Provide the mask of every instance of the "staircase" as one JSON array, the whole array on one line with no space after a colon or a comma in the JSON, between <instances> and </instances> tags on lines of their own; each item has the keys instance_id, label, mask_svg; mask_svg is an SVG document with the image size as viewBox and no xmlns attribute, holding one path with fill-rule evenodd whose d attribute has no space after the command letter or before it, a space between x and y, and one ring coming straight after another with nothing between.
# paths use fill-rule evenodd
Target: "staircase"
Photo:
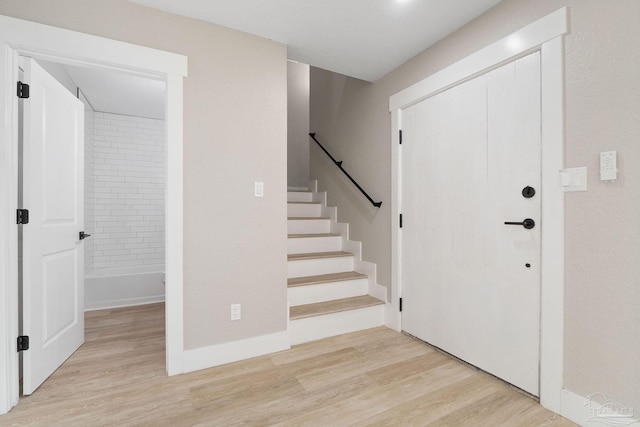
<instances>
[{"instance_id":1,"label":"staircase","mask_svg":"<svg viewBox=\"0 0 640 427\"><path fill-rule=\"evenodd\" d=\"M317 182L313 181L308 190L288 190L288 297L290 309L289 334L293 345L383 325L385 289L376 283L375 265L361 260L361 243L348 240L348 224L336 223L337 210L326 206L326 193L317 193Z\"/></svg>"}]
</instances>

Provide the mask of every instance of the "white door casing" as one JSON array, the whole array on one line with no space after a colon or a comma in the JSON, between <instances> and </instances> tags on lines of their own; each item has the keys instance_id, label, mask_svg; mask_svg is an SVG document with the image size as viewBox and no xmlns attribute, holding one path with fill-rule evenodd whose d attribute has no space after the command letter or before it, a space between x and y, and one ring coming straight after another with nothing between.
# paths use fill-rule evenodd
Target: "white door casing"
<instances>
[{"instance_id":1,"label":"white door casing","mask_svg":"<svg viewBox=\"0 0 640 427\"><path fill-rule=\"evenodd\" d=\"M404 330L533 394L538 395L540 247L540 56L537 52L449 89L408 108L403 113L402 209L404 219L402 254L403 311L402 324ZM518 222L531 217L537 224L531 230L518 225L504 225L505 221ZM521 191L528 186L539 190L532 198L525 198Z\"/></svg>"},{"instance_id":2,"label":"white door casing","mask_svg":"<svg viewBox=\"0 0 640 427\"><path fill-rule=\"evenodd\" d=\"M0 266L0 294L7 298L0 300L0 363L0 414L8 412L18 401L18 359L16 349L16 339L18 332L17 236L15 218L17 183L17 112L16 83L18 76L17 54L30 57L75 65L111 69L151 78L158 78L166 82L166 120L167 166L165 239L166 255L165 270L166 358L168 375L174 375L184 372L183 309L183 79L187 74L187 57L182 55L4 16L0 16L0 95L0 133L7 142L0 149L0 195L7 196L4 210L0 214L0 228L6 231L7 240L0 250Z\"/></svg>"},{"instance_id":3,"label":"white door casing","mask_svg":"<svg viewBox=\"0 0 640 427\"><path fill-rule=\"evenodd\" d=\"M84 341L84 246L78 235L84 228L84 105L32 59L24 58L24 80L30 87L30 97L24 100L23 204L30 212L29 223L23 226L23 334L29 336L30 348L23 353L23 389L25 396L33 393Z\"/></svg>"}]
</instances>

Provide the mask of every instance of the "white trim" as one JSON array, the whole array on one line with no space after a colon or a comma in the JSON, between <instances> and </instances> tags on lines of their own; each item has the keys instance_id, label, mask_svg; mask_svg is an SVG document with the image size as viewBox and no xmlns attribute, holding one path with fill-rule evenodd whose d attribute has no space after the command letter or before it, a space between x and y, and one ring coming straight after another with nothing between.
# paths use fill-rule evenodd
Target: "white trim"
<instances>
[{"instance_id":1,"label":"white trim","mask_svg":"<svg viewBox=\"0 0 640 427\"><path fill-rule=\"evenodd\" d=\"M470 55L446 68L391 96L389 102L389 111L406 108L476 75L522 56L533 50L538 50L542 44L568 32L568 23L567 8L564 7L508 36Z\"/></svg>"},{"instance_id":2,"label":"white trim","mask_svg":"<svg viewBox=\"0 0 640 427\"><path fill-rule=\"evenodd\" d=\"M183 94L182 81L187 72L187 57L180 55L4 16L0 16L0 54L4 55L0 60L5 66L0 68L0 94L4 101L0 101L0 134L6 142L0 150L0 193L1 201L0 228L6 232L8 242L4 242L0 250L0 265L6 274L0 276L0 294L7 303L0 314L0 337L3 349L0 355L0 413L5 413L18 402L18 367L14 341L17 334L17 273L13 273L17 266L17 235L15 231L15 192L17 188L17 122L14 104L17 66L14 60L10 59L14 52L20 55L97 68L107 68L166 81L167 194L166 203L166 325L167 372L170 376L183 372L183 211L183 167L182 163L183 147Z\"/></svg>"},{"instance_id":3,"label":"white trim","mask_svg":"<svg viewBox=\"0 0 640 427\"><path fill-rule=\"evenodd\" d=\"M587 406L589 398L577 394L563 389L561 396L561 404L562 410L560 415L584 427L603 427L609 425L616 425L630 427L640 427L640 420L636 419L627 423L623 423L622 420L614 418L610 421L605 418L599 419L596 416L594 419L594 411Z\"/></svg>"},{"instance_id":4,"label":"white trim","mask_svg":"<svg viewBox=\"0 0 640 427\"><path fill-rule=\"evenodd\" d=\"M168 75L166 89L166 120L165 124L167 155L167 182L165 190L165 284L166 288L165 322L167 334L166 339L166 365L168 375L175 375L183 372L184 344L183 277L183 146L182 142L183 134L183 78L179 75ZM170 141L176 141L171 145Z\"/></svg>"},{"instance_id":5,"label":"white trim","mask_svg":"<svg viewBox=\"0 0 640 427\"><path fill-rule=\"evenodd\" d=\"M21 55L80 65L104 68L110 68L148 76L152 75L164 79L165 75L187 76L187 57L178 54L64 29L10 17L0 15L0 40L20 52ZM122 62L125 57L127 62Z\"/></svg>"},{"instance_id":6,"label":"white trim","mask_svg":"<svg viewBox=\"0 0 640 427\"><path fill-rule=\"evenodd\" d=\"M18 334L18 297L17 293L18 269L17 244L18 240L15 214L17 207L18 152L16 144L10 143L17 140L17 100L15 93L18 66L17 55L7 45L0 43L0 132L2 144L0 144L0 233L3 237L0 242L0 415L7 412L18 403L19 391L18 353L16 351L16 338ZM7 183L16 183L8 186Z\"/></svg>"},{"instance_id":7,"label":"white trim","mask_svg":"<svg viewBox=\"0 0 640 427\"><path fill-rule=\"evenodd\" d=\"M391 96L389 101L392 123L392 222L392 300L387 309L387 325L396 330L402 330L401 319L397 309L398 299L402 294L401 249L401 234L398 227L398 217L401 205L401 154L397 132L401 128L402 110L462 82L537 50L541 50L542 134L542 216L544 223L541 241L542 260L541 289L541 341L540 392L541 404L554 412L561 413L561 403L563 359L564 232L564 198L559 186L558 172L563 164L564 132L564 69L563 64L564 50L562 38L568 31L568 21L567 8L562 8L419 82L408 88Z\"/></svg>"},{"instance_id":8,"label":"white trim","mask_svg":"<svg viewBox=\"0 0 640 427\"><path fill-rule=\"evenodd\" d=\"M103 300L93 304L91 306L85 307L84 312L100 311L101 310L114 309L130 307L136 307L145 305L161 303L165 301L165 295L148 296L135 298L128 298L108 300Z\"/></svg>"},{"instance_id":9,"label":"white trim","mask_svg":"<svg viewBox=\"0 0 640 427\"><path fill-rule=\"evenodd\" d=\"M401 266L399 249L402 245L399 223L399 219L401 203L401 195L402 181L400 164L402 164L399 134L399 129L401 129L401 120L402 114L401 109L394 109L391 113L391 187L392 191L391 214L392 246L391 269L391 286L390 299L385 306L385 325L391 329L401 332L401 314L399 305L399 301L401 294Z\"/></svg>"},{"instance_id":10,"label":"white trim","mask_svg":"<svg viewBox=\"0 0 640 427\"><path fill-rule=\"evenodd\" d=\"M541 229L541 304L540 329L541 333L540 346L540 401L542 405L556 413L560 413L560 397L563 381L564 304L564 194L560 186L559 173L564 164L564 48L562 36L541 45L541 112L542 164L541 220L544 225Z\"/></svg>"},{"instance_id":11,"label":"white trim","mask_svg":"<svg viewBox=\"0 0 640 427\"><path fill-rule=\"evenodd\" d=\"M289 333L286 331L255 337L237 341L184 351L184 372L192 372L251 358L273 353L290 349Z\"/></svg>"}]
</instances>

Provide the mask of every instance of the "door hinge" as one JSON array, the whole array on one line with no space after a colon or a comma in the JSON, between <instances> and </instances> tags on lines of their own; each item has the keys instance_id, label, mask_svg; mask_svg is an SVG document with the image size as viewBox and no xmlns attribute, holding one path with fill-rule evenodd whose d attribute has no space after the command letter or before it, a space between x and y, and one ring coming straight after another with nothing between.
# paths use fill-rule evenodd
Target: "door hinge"
<instances>
[{"instance_id":1,"label":"door hinge","mask_svg":"<svg viewBox=\"0 0 640 427\"><path fill-rule=\"evenodd\" d=\"M17 351L19 352L29 350L29 336L18 336L17 339Z\"/></svg>"},{"instance_id":2,"label":"door hinge","mask_svg":"<svg viewBox=\"0 0 640 427\"><path fill-rule=\"evenodd\" d=\"M403 142L403 131L401 130L399 130L399 144L402 144Z\"/></svg>"},{"instance_id":3,"label":"door hinge","mask_svg":"<svg viewBox=\"0 0 640 427\"><path fill-rule=\"evenodd\" d=\"M399 298L399 311L402 312L403 308L403 299L401 298Z\"/></svg>"},{"instance_id":4,"label":"door hinge","mask_svg":"<svg viewBox=\"0 0 640 427\"><path fill-rule=\"evenodd\" d=\"M17 224L28 224L29 222L29 210L25 209L17 209Z\"/></svg>"},{"instance_id":5,"label":"door hinge","mask_svg":"<svg viewBox=\"0 0 640 427\"><path fill-rule=\"evenodd\" d=\"M403 228L403 214L400 214L399 217L399 227L402 228Z\"/></svg>"},{"instance_id":6,"label":"door hinge","mask_svg":"<svg viewBox=\"0 0 640 427\"><path fill-rule=\"evenodd\" d=\"M18 81L17 84L17 96L22 99L24 99L29 98L30 94L30 87L28 84Z\"/></svg>"}]
</instances>

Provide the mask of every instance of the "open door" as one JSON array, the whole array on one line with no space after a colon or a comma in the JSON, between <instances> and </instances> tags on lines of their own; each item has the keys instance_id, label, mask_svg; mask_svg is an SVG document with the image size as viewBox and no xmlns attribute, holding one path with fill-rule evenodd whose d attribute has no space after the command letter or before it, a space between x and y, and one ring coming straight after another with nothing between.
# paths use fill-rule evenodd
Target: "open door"
<instances>
[{"instance_id":1,"label":"open door","mask_svg":"<svg viewBox=\"0 0 640 427\"><path fill-rule=\"evenodd\" d=\"M24 80L29 86L29 96L24 102L23 208L29 211L29 222L23 226L23 335L29 336L30 348L23 352L23 392L26 396L32 393L84 342L84 294L83 289L84 267L84 251L80 234L84 226L83 168L84 105L33 60L24 58Z\"/></svg>"}]
</instances>

